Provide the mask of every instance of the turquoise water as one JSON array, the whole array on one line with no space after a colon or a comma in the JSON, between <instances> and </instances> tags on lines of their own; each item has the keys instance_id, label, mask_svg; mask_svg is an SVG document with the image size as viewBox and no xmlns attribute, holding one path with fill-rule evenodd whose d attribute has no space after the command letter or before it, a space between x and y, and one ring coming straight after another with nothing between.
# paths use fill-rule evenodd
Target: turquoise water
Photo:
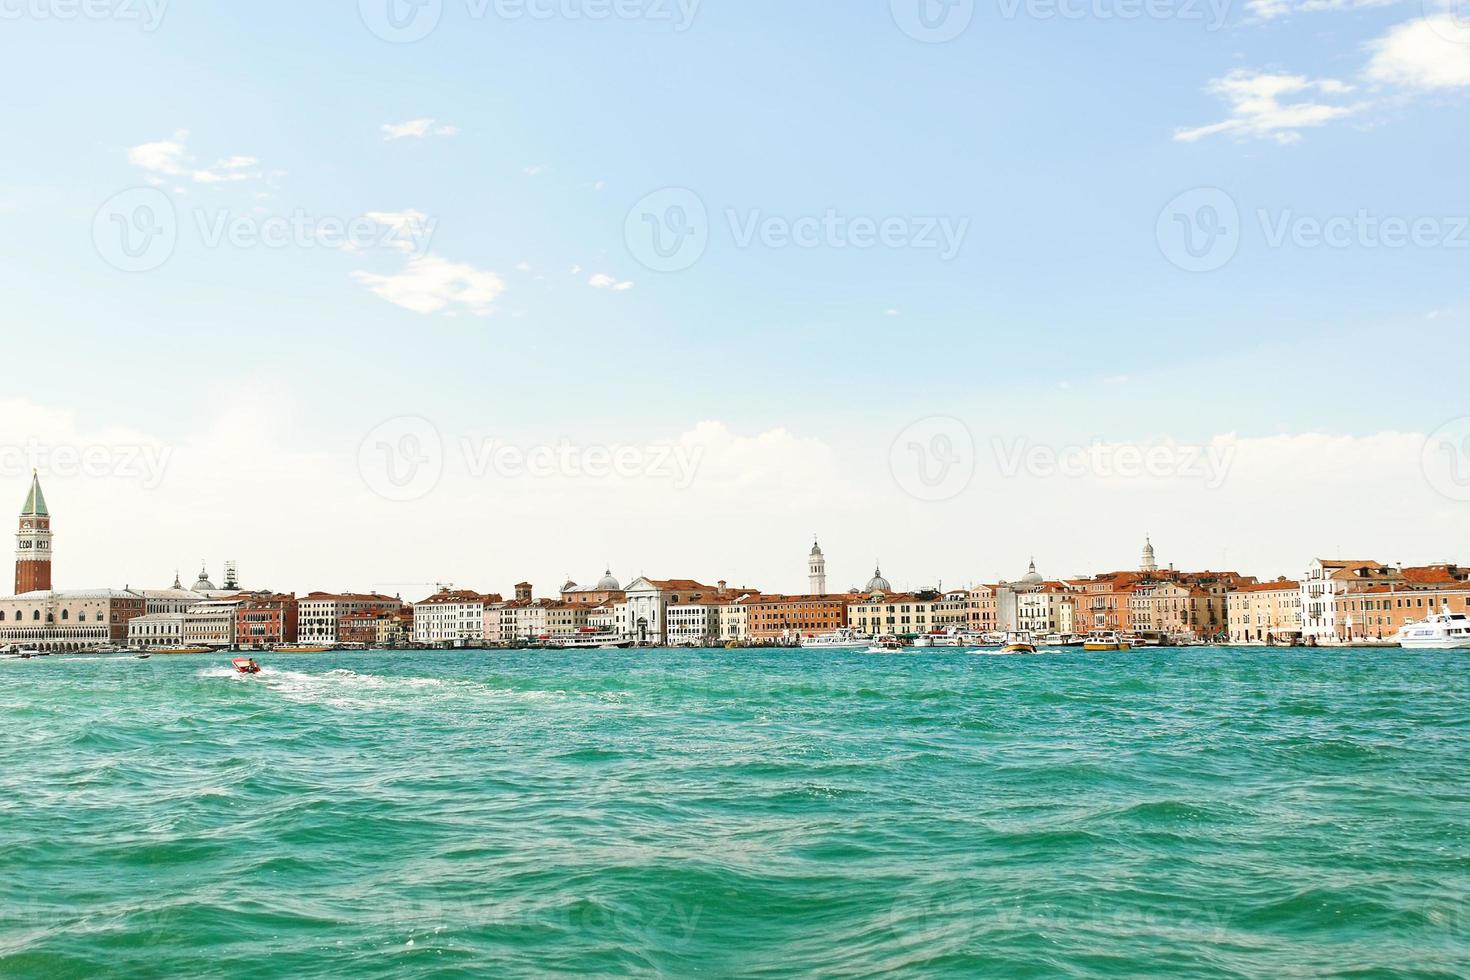
<instances>
[{"instance_id":1,"label":"turquoise water","mask_svg":"<svg viewBox=\"0 0 1470 980\"><path fill-rule=\"evenodd\" d=\"M788 651L270 655L258 678L232 676L222 658L0 661L0 977L604 976L1199 976L1465 976L1470 968L1470 658L1449 653L1181 650L1003 659L939 650L905 658Z\"/></svg>"}]
</instances>

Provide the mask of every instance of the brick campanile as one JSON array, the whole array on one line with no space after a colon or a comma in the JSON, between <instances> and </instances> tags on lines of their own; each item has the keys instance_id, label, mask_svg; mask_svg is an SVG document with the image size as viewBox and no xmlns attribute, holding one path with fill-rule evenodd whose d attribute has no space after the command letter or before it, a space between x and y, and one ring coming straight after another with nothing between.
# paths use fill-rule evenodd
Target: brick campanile
<instances>
[{"instance_id":1,"label":"brick campanile","mask_svg":"<svg viewBox=\"0 0 1470 980\"><path fill-rule=\"evenodd\" d=\"M37 475L33 472L33 481L21 513L16 548L15 591L17 595L35 591L49 591L52 587L52 538L49 515Z\"/></svg>"}]
</instances>

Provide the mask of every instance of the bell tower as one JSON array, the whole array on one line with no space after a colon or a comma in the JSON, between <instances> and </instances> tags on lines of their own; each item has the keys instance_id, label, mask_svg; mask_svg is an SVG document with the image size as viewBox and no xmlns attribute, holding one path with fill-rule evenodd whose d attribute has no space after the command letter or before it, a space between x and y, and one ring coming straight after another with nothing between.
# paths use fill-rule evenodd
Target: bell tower
<instances>
[{"instance_id":1,"label":"bell tower","mask_svg":"<svg viewBox=\"0 0 1470 980\"><path fill-rule=\"evenodd\" d=\"M35 591L49 591L52 587L52 539L49 514L37 475L34 470L32 484L21 513L16 541L15 594L22 594Z\"/></svg>"},{"instance_id":2,"label":"bell tower","mask_svg":"<svg viewBox=\"0 0 1470 980\"><path fill-rule=\"evenodd\" d=\"M827 583L825 557L815 537L809 557L809 583L810 595L827 595Z\"/></svg>"}]
</instances>

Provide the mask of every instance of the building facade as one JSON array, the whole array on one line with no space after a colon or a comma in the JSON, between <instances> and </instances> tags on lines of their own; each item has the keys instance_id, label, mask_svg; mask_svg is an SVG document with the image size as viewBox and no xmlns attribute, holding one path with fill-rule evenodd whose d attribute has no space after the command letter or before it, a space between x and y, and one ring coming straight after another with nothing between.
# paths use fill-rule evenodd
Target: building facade
<instances>
[{"instance_id":1,"label":"building facade","mask_svg":"<svg viewBox=\"0 0 1470 980\"><path fill-rule=\"evenodd\" d=\"M127 642L129 621L145 614L145 600L139 593L123 590L36 591L0 600L0 646L13 646L51 652L70 652Z\"/></svg>"}]
</instances>

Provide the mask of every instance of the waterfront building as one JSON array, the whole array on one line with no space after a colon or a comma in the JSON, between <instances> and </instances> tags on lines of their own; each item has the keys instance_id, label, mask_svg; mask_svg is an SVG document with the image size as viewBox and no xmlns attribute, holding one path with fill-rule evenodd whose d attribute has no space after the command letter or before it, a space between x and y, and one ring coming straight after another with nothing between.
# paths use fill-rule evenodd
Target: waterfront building
<instances>
[{"instance_id":1,"label":"waterfront building","mask_svg":"<svg viewBox=\"0 0 1470 980\"><path fill-rule=\"evenodd\" d=\"M1448 605L1452 612L1470 612L1470 571L1451 564L1394 568L1397 575L1395 582L1371 585L1354 591L1341 592L1333 598L1334 635L1325 639L1319 637L1317 642L1336 642L1343 643L1391 640L1401 627L1424 619Z\"/></svg>"},{"instance_id":2,"label":"waterfront building","mask_svg":"<svg viewBox=\"0 0 1470 980\"><path fill-rule=\"evenodd\" d=\"M1014 590L1016 629L1038 635L1074 633L1076 594L1060 581L1037 581L1034 562L1023 585Z\"/></svg>"},{"instance_id":3,"label":"waterfront building","mask_svg":"<svg viewBox=\"0 0 1470 980\"><path fill-rule=\"evenodd\" d=\"M187 615L183 613L158 613L139 616L129 621L126 642L129 647L145 649L176 649L184 646L184 621Z\"/></svg>"},{"instance_id":4,"label":"waterfront building","mask_svg":"<svg viewBox=\"0 0 1470 980\"><path fill-rule=\"evenodd\" d=\"M470 591L456 591L445 589L413 605L413 638L415 643L430 646L461 646L482 644L485 640L485 610L487 605L499 604L503 601L500 595L483 595ZM384 610L374 610L375 616Z\"/></svg>"},{"instance_id":5,"label":"waterfront building","mask_svg":"<svg viewBox=\"0 0 1470 980\"><path fill-rule=\"evenodd\" d=\"M1082 633L1096 631L1128 632L1132 629L1131 602L1134 590L1143 577L1142 573L1126 572L1110 572L1084 579L1072 580L1066 584L1075 594L1075 632ZM1150 545L1145 553L1146 559L1153 559Z\"/></svg>"},{"instance_id":6,"label":"waterfront building","mask_svg":"<svg viewBox=\"0 0 1470 980\"><path fill-rule=\"evenodd\" d=\"M848 597L847 623L857 634L874 636L893 635L901 636L922 634L938 627L934 616L934 606L944 600L938 592L897 593L887 589L871 587L888 584L878 571L868 584L871 592Z\"/></svg>"},{"instance_id":7,"label":"waterfront building","mask_svg":"<svg viewBox=\"0 0 1470 980\"><path fill-rule=\"evenodd\" d=\"M1302 612L1300 582L1282 579L1273 582L1242 584L1227 595L1227 615L1230 642L1235 645L1290 644L1300 640L1302 632Z\"/></svg>"},{"instance_id":8,"label":"waterfront building","mask_svg":"<svg viewBox=\"0 0 1470 980\"><path fill-rule=\"evenodd\" d=\"M260 648L297 642L298 628L298 604L295 594L276 594L265 593L241 598L236 610L236 643L243 648Z\"/></svg>"},{"instance_id":9,"label":"waterfront building","mask_svg":"<svg viewBox=\"0 0 1470 980\"><path fill-rule=\"evenodd\" d=\"M978 633L991 633L998 630L997 611L997 592L1000 586L981 584L969 589L967 595L967 628Z\"/></svg>"},{"instance_id":10,"label":"waterfront building","mask_svg":"<svg viewBox=\"0 0 1470 980\"><path fill-rule=\"evenodd\" d=\"M13 645L48 651L76 651L127 641L129 621L146 613L145 600L141 594L127 590L37 591L0 599L0 646Z\"/></svg>"},{"instance_id":11,"label":"waterfront building","mask_svg":"<svg viewBox=\"0 0 1470 980\"><path fill-rule=\"evenodd\" d=\"M339 640L339 624L342 617L372 609L395 610L404 606L400 599L377 594L339 594L314 592L298 599L298 643L305 645L335 645Z\"/></svg>"},{"instance_id":12,"label":"waterfront building","mask_svg":"<svg viewBox=\"0 0 1470 980\"><path fill-rule=\"evenodd\" d=\"M1369 560L1316 559L1300 581L1304 641L1311 643L1326 643L1343 642L1352 638L1356 631L1348 625L1345 618L1338 618L1342 608L1338 600L1354 593L1364 591L1375 586L1402 586L1407 582L1401 570Z\"/></svg>"},{"instance_id":13,"label":"waterfront building","mask_svg":"<svg viewBox=\"0 0 1470 980\"><path fill-rule=\"evenodd\" d=\"M618 634L617 621L617 603L612 601L606 601L588 610L588 627L600 633Z\"/></svg>"},{"instance_id":14,"label":"waterfront building","mask_svg":"<svg viewBox=\"0 0 1470 980\"><path fill-rule=\"evenodd\" d=\"M197 604L183 615L183 639L185 647L208 647L229 650L237 645L237 635L236 630L241 599L210 599Z\"/></svg>"},{"instance_id":15,"label":"waterfront building","mask_svg":"<svg viewBox=\"0 0 1470 980\"><path fill-rule=\"evenodd\" d=\"M414 630L414 612L412 606L405 606L398 609L380 612L376 618L376 634L375 645L380 649L395 649L409 646L413 642Z\"/></svg>"},{"instance_id":16,"label":"waterfront building","mask_svg":"<svg viewBox=\"0 0 1470 980\"><path fill-rule=\"evenodd\" d=\"M938 629L964 629L969 627L970 619L970 607L969 590L950 590L943 593L933 606L932 617Z\"/></svg>"},{"instance_id":17,"label":"waterfront building","mask_svg":"<svg viewBox=\"0 0 1470 980\"><path fill-rule=\"evenodd\" d=\"M627 609L620 627L620 635L641 645L662 647L668 643L667 615L671 606L693 603L706 603L709 599L722 603L728 600L731 592L748 593L755 590L729 590L723 582L718 586L709 586L690 579L657 580L639 577L626 588Z\"/></svg>"},{"instance_id":18,"label":"waterfront building","mask_svg":"<svg viewBox=\"0 0 1470 980\"><path fill-rule=\"evenodd\" d=\"M545 610L545 627L542 634L554 638L560 638L575 634L589 628L590 611L593 607L585 603L579 602L550 600L543 603Z\"/></svg>"},{"instance_id":19,"label":"waterfront building","mask_svg":"<svg viewBox=\"0 0 1470 980\"><path fill-rule=\"evenodd\" d=\"M15 594L22 595L37 592L50 592L52 588L52 566L53 544L49 513L37 474L33 471L32 485L22 507L16 539Z\"/></svg>"},{"instance_id":20,"label":"waterfront building","mask_svg":"<svg viewBox=\"0 0 1470 980\"><path fill-rule=\"evenodd\" d=\"M813 594L809 595L752 595L741 607L744 611L744 639L757 643L794 644L802 639L833 632L849 624L848 611L854 597L849 594L837 595Z\"/></svg>"}]
</instances>

